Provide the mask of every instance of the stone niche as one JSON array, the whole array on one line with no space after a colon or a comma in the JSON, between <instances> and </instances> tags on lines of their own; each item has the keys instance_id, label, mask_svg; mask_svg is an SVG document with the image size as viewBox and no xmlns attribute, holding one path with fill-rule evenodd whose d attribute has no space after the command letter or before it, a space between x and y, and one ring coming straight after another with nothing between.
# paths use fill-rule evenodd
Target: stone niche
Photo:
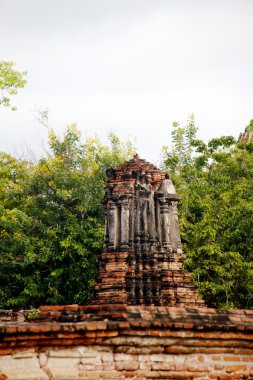
<instances>
[{"instance_id":1,"label":"stone niche","mask_svg":"<svg viewBox=\"0 0 253 380\"><path fill-rule=\"evenodd\" d=\"M152 164L135 155L133 159L117 167L108 169L106 173L108 178L106 184L106 189L104 201L105 211L105 229L104 248L99 258L99 275L97 281L94 303L98 304L111 303L181 306L186 305L203 305L203 301L198 297L194 286L190 283L189 274L183 268L184 255L182 251L178 220L177 204L181 197L176 193L173 183L169 177Z\"/></svg>"}]
</instances>

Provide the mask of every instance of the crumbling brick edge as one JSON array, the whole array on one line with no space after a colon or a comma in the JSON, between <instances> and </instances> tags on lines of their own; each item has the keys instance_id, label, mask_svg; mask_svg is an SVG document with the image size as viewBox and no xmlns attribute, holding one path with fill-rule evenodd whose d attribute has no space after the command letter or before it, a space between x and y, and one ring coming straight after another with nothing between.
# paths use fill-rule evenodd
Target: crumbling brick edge
<instances>
[{"instance_id":1,"label":"crumbling brick edge","mask_svg":"<svg viewBox=\"0 0 253 380\"><path fill-rule=\"evenodd\" d=\"M253 310L236 310L224 311L205 308L108 305L102 306L88 306L66 305L64 306L40 306L36 321L24 322L12 321L0 323L0 380L13 379L55 380L66 379L139 379L214 379L218 380L253 379Z\"/></svg>"}]
</instances>

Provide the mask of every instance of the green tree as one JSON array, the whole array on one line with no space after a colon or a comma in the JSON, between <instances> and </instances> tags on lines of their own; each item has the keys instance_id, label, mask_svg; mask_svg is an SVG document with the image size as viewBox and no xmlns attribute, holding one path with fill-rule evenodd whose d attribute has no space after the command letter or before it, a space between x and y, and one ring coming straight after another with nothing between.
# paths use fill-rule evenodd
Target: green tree
<instances>
[{"instance_id":1,"label":"green tree","mask_svg":"<svg viewBox=\"0 0 253 380\"><path fill-rule=\"evenodd\" d=\"M7 61L0 61L0 86L1 92L0 105L11 108L11 110L16 110L16 107L11 104L11 97L17 94L19 88L23 88L27 82L24 78L27 73L26 71L20 72L13 69L15 65L13 62Z\"/></svg>"},{"instance_id":2,"label":"green tree","mask_svg":"<svg viewBox=\"0 0 253 380\"><path fill-rule=\"evenodd\" d=\"M187 255L186 265L192 273L192 278L202 294L208 306L219 307L253 308L253 168L252 146L251 142L238 144L232 136L225 136L213 139L206 144L196 138L197 129L192 125L195 120L191 119L186 126L174 125L173 137L173 145L171 149L164 149L164 167L170 174L176 185L177 191L182 197L180 208L180 214L181 232L184 244L184 249Z\"/></svg>"},{"instance_id":3,"label":"green tree","mask_svg":"<svg viewBox=\"0 0 253 380\"><path fill-rule=\"evenodd\" d=\"M6 191L2 198L3 207L0 211L0 249L1 255L0 278L3 284L0 296L2 303L0 307L28 307L43 304L85 303L91 296L96 270L96 254L101 251L104 232L104 212L102 204L104 193L105 169L120 163L132 156L135 150L131 143L124 144L114 135L110 136L110 147L101 144L97 137L91 138L82 144L80 133L74 125L68 127L62 140L50 130L49 143L52 152L48 157L41 159L38 164L32 166L9 157L9 170L3 168L3 175L0 184Z\"/></svg>"},{"instance_id":4,"label":"green tree","mask_svg":"<svg viewBox=\"0 0 253 380\"><path fill-rule=\"evenodd\" d=\"M33 228L33 220L27 216L23 210L27 200L27 191L32 170L32 165L24 161L16 159L5 153L0 153L0 245L0 281L1 285L0 292L0 304L4 305L6 300L16 299L19 295L19 289L22 283L29 281L29 273L23 270L27 264L26 256L29 256L29 252L32 252L30 234ZM16 306L15 303L10 306ZM8 308L8 301L6 305Z\"/></svg>"}]
</instances>

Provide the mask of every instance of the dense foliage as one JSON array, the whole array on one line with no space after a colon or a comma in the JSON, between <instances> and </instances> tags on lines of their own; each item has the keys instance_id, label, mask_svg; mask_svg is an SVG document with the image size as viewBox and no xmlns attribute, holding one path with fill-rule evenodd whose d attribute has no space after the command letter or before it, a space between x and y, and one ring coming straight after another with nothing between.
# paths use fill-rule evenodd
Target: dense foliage
<instances>
[{"instance_id":1,"label":"dense foliage","mask_svg":"<svg viewBox=\"0 0 253 380\"><path fill-rule=\"evenodd\" d=\"M8 61L0 61L0 88L1 92L0 101L0 105L11 108L12 110L16 110L16 107L11 104L11 97L17 94L19 88L23 88L26 83L25 77L27 73L26 71L21 72L14 69L15 63Z\"/></svg>"},{"instance_id":2,"label":"dense foliage","mask_svg":"<svg viewBox=\"0 0 253 380\"><path fill-rule=\"evenodd\" d=\"M97 138L88 139L84 144L81 143L80 134L73 124L68 128L62 141L51 130L49 138L49 143L51 150L51 155L40 160L38 164L33 164L16 159L4 153L0 153L0 281L0 307L12 308L16 307L27 308L45 303L52 304L73 303L83 303L90 297L96 269L96 255L101 249L104 230L104 214L102 203L104 192L105 169L118 164L131 157L134 153L134 146L129 142L123 143L114 135L110 135L110 148L101 144Z\"/></svg>"},{"instance_id":3,"label":"dense foliage","mask_svg":"<svg viewBox=\"0 0 253 380\"><path fill-rule=\"evenodd\" d=\"M91 138L82 143L79 130L73 125L68 127L62 140L50 130L49 137L50 154L36 163L27 162L4 153L0 154L0 308L27 308L45 304L84 303L91 297L96 269L96 255L101 250L104 231L104 212L102 204L106 168L117 165L133 156L135 149L130 142L123 143L114 135L110 135L110 147L101 144L98 138ZM207 143L197 139L197 129L192 117L185 127L177 123L173 125L172 137L173 143L171 148L163 148L163 169L167 171L174 180L177 192L183 197L179 207L180 215L181 233L187 258L186 266L192 273L192 278L202 294L208 306L227 308L253 308L253 145L252 138L245 139L245 136L252 136L253 122L248 125L243 142L239 143L230 136L213 139Z\"/></svg>"},{"instance_id":4,"label":"dense foliage","mask_svg":"<svg viewBox=\"0 0 253 380\"><path fill-rule=\"evenodd\" d=\"M250 140L238 143L230 136L213 139L206 144L196 138L197 130L192 117L185 127L175 122L172 134L173 144L171 148L164 148L164 169L168 171L175 183L177 191L182 197L182 201L180 205L180 214L181 232L187 257L186 265L192 273L192 278L202 294L208 306L228 308L253 308L253 144ZM247 129L252 128L252 121Z\"/></svg>"}]
</instances>

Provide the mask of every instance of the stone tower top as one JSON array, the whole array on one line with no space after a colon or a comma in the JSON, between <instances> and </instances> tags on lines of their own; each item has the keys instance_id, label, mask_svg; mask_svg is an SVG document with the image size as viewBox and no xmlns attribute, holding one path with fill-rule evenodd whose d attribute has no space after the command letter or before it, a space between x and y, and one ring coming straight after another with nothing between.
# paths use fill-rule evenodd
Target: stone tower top
<instances>
[{"instance_id":1,"label":"stone tower top","mask_svg":"<svg viewBox=\"0 0 253 380\"><path fill-rule=\"evenodd\" d=\"M181 252L181 246L177 216L176 203L180 198L176 193L172 181L157 167L136 155L132 159L114 168L110 168L106 171L107 177L105 200L104 201L106 209L106 223L105 250L125 250L134 249L135 246L141 244L143 249L154 249Z\"/></svg>"},{"instance_id":2,"label":"stone tower top","mask_svg":"<svg viewBox=\"0 0 253 380\"><path fill-rule=\"evenodd\" d=\"M107 183L108 188L108 184L113 193L134 193L134 186L137 182L141 185L148 185L151 190L156 189L165 178L165 174L159 169L154 165L141 158L136 154L132 159L114 168L107 169L106 173L108 178Z\"/></svg>"}]
</instances>

